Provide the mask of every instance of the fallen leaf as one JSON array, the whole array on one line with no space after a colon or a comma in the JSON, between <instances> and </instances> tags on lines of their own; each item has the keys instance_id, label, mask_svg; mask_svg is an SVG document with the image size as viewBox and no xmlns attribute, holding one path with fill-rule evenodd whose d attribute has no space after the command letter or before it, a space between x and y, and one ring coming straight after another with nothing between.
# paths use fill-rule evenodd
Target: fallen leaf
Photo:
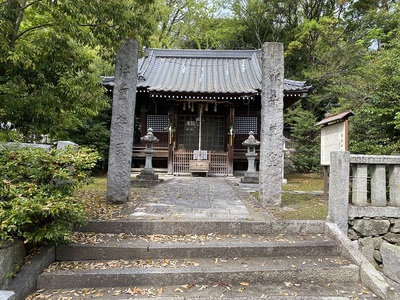
<instances>
[{"instance_id":1,"label":"fallen leaf","mask_svg":"<svg viewBox=\"0 0 400 300\"><path fill-rule=\"evenodd\" d=\"M130 288L124 293L132 295L138 294L143 295L145 294L145 291L139 288L136 287L132 289Z\"/></svg>"},{"instance_id":2,"label":"fallen leaf","mask_svg":"<svg viewBox=\"0 0 400 300\"><path fill-rule=\"evenodd\" d=\"M190 289L195 285L192 284L188 284L184 285L182 285L180 286L189 290Z\"/></svg>"},{"instance_id":3,"label":"fallen leaf","mask_svg":"<svg viewBox=\"0 0 400 300\"><path fill-rule=\"evenodd\" d=\"M208 286L207 285L203 285L201 286L200 286L198 290L202 290L208 288Z\"/></svg>"},{"instance_id":4,"label":"fallen leaf","mask_svg":"<svg viewBox=\"0 0 400 300\"><path fill-rule=\"evenodd\" d=\"M156 290L158 295L161 296L163 293L163 288L157 288Z\"/></svg>"},{"instance_id":5,"label":"fallen leaf","mask_svg":"<svg viewBox=\"0 0 400 300\"><path fill-rule=\"evenodd\" d=\"M292 287L293 285L293 283L289 282L284 282L285 286L288 287Z\"/></svg>"}]
</instances>

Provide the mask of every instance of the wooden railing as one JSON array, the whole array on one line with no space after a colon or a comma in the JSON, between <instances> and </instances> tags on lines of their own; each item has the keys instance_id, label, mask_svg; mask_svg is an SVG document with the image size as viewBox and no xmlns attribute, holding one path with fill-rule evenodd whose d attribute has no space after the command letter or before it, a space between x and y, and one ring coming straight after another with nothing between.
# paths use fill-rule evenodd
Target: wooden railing
<instances>
[{"instance_id":1,"label":"wooden railing","mask_svg":"<svg viewBox=\"0 0 400 300\"><path fill-rule=\"evenodd\" d=\"M207 151L207 160L210 160L210 167L209 176L228 176L228 154L225 152L221 152ZM194 151L180 150L175 150L173 154L173 175L183 175L187 176L191 174L189 167L189 161L195 159ZM168 147L163 147L155 146L154 149L153 159L168 159ZM145 158L144 151L145 147L139 146L134 146L132 152L133 158ZM246 156L243 154L244 158Z\"/></svg>"},{"instance_id":2,"label":"wooden railing","mask_svg":"<svg viewBox=\"0 0 400 300\"><path fill-rule=\"evenodd\" d=\"M349 218L365 218L384 217L388 218L400 216L400 156L353 155L348 152L342 151L336 151L331 153L331 158L329 186L329 219L335 222L345 232L347 232Z\"/></svg>"},{"instance_id":3,"label":"wooden railing","mask_svg":"<svg viewBox=\"0 0 400 300\"><path fill-rule=\"evenodd\" d=\"M228 157L226 152L210 152L210 175L219 176L227 176L228 174L228 163L227 159Z\"/></svg>"},{"instance_id":4,"label":"wooden railing","mask_svg":"<svg viewBox=\"0 0 400 300\"><path fill-rule=\"evenodd\" d=\"M215 152L209 151L207 154L207 159L210 160L210 167L209 176L227 176L228 172L227 153L225 152ZM179 150L175 150L173 157L173 171L174 175L191 175L189 167L190 161L194 159L194 151Z\"/></svg>"},{"instance_id":5,"label":"wooden railing","mask_svg":"<svg viewBox=\"0 0 400 300\"><path fill-rule=\"evenodd\" d=\"M173 174L176 175L190 175L189 164L190 160L194 159L193 158L193 151L177 150L175 150L173 156Z\"/></svg>"},{"instance_id":6,"label":"wooden railing","mask_svg":"<svg viewBox=\"0 0 400 300\"><path fill-rule=\"evenodd\" d=\"M168 147L159 147L155 146L157 147L153 147L154 151L153 157L156 158L162 157L163 158L168 158ZM137 157L144 158L145 156L144 151L145 147L143 146L134 146L132 150L132 153L133 157Z\"/></svg>"}]
</instances>

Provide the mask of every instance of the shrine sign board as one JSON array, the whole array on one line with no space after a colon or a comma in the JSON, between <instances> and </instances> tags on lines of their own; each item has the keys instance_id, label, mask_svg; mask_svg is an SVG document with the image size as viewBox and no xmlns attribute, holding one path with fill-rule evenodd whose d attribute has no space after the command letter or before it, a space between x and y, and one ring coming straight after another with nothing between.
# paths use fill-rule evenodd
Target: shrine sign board
<instances>
[{"instance_id":1,"label":"shrine sign board","mask_svg":"<svg viewBox=\"0 0 400 300\"><path fill-rule=\"evenodd\" d=\"M330 166L330 155L331 151L345 151L347 147L346 146L346 122L337 123L332 125L326 126L321 128L321 166Z\"/></svg>"},{"instance_id":2,"label":"shrine sign board","mask_svg":"<svg viewBox=\"0 0 400 300\"><path fill-rule=\"evenodd\" d=\"M330 166L330 153L333 151L348 151L348 117L355 115L351 110L335 115L331 116L320 121L317 125L321 126L321 166Z\"/></svg>"}]
</instances>

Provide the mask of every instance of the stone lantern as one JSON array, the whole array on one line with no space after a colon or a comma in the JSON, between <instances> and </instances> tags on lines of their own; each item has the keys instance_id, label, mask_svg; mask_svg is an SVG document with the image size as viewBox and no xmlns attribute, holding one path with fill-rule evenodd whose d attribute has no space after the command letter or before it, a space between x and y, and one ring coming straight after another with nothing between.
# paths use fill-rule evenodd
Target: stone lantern
<instances>
[{"instance_id":1,"label":"stone lantern","mask_svg":"<svg viewBox=\"0 0 400 300\"><path fill-rule=\"evenodd\" d=\"M145 141L145 147L144 151L145 155L145 166L144 168L136 178L136 180L143 181L158 181L158 175L156 175L154 170L152 166L152 158L154 153L153 144L158 142L160 140L154 136L153 131L150 127L147 133L145 136L141 137L141 141Z\"/></svg>"},{"instance_id":2,"label":"stone lantern","mask_svg":"<svg viewBox=\"0 0 400 300\"><path fill-rule=\"evenodd\" d=\"M257 155L255 148L256 147L260 145L260 141L257 140L254 136L254 132L250 131L249 136L242 144L243 145L247 147L247 153L245 154L247 158L248 162L248 167L247 172L245 172L244 178L240 179L242 183L259 183L258 174L258 172L256 172L255 163L255 159Z\"/></svg>"}]
</instances>

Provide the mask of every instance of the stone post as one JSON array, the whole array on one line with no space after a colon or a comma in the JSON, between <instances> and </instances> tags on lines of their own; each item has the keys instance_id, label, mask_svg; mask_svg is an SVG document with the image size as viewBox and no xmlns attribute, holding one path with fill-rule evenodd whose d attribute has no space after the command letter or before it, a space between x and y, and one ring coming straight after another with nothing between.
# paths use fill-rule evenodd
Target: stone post
<instances>
[{"instance_id":1,"label":"stone post","mask_svg":"<svg viewBox=\"0 0 400 300\"><path fill-rule=\"evenodd\" d=\"M343 233L347 235L348 227L349 196L349 186L350 164L350 153L346 151L332 151L330 155L330 166L329 189L329 207L328 220L336 223Z\"/></svg>"},{"instance_id":2,"label":"stone post","mask_svg":"<svg viewBox=\"0 0 400 300\"><path fill-rule=\"evenodd\" d=\"M353 164L352 167L353 180L352 185L352 201L353 205L358 206L367 206L367 198L368 194L367 185L367 181L368 171L367 164Z\"/></svg>"},{"instance_id":3,"label":"stone post","mask_svg":"<svg viewBox=\"0 0 400 300\"><path fill-rule=\"evenodd\" d=\"M134 119L136 96L138 65L138 41L127 39L120 47L117 52L116 60L115 83L113 97L110 143L108 171L107 178L107 202L115 204L126 203L129 199L131 175L132 148L134 129Z\"/></svg>"},{"instance_id":4,"label":"stone post","mask_svg":"<svg viewBox=\"0 0 400 300\"><path fill-rule=\"evenodd\" d=\"M386 169L385 165L372 165L371 168L372 168L371 175L371 205L373 206L377 206L384 207L387 205L386 196Z\"/></svg>"},{"instance_id":5,"label":"stone post","mask_svg":"<svg viewBox=\"0 0 400 300\"><path fill-rule=\"evenodd\" d=\"M259 182L260 182L260 199L262 206L279 206L281 203L282 179L283 143L283 95L284 67L283 44L279 43L265 43L262 48L262 70L261 119L261 134Z\"/></svg>"},{"instance_id":6,"label":"stone post","mask_svg":"<svg viewBox=\"0 0 400 300\"><path fill-rule=\"evenodd\" d=\"M399 177L400 179L400 166L398 165L391 165L389 168L389 205L391 206L400 207L400 182Z\"/></svg>"}]
</instances>

